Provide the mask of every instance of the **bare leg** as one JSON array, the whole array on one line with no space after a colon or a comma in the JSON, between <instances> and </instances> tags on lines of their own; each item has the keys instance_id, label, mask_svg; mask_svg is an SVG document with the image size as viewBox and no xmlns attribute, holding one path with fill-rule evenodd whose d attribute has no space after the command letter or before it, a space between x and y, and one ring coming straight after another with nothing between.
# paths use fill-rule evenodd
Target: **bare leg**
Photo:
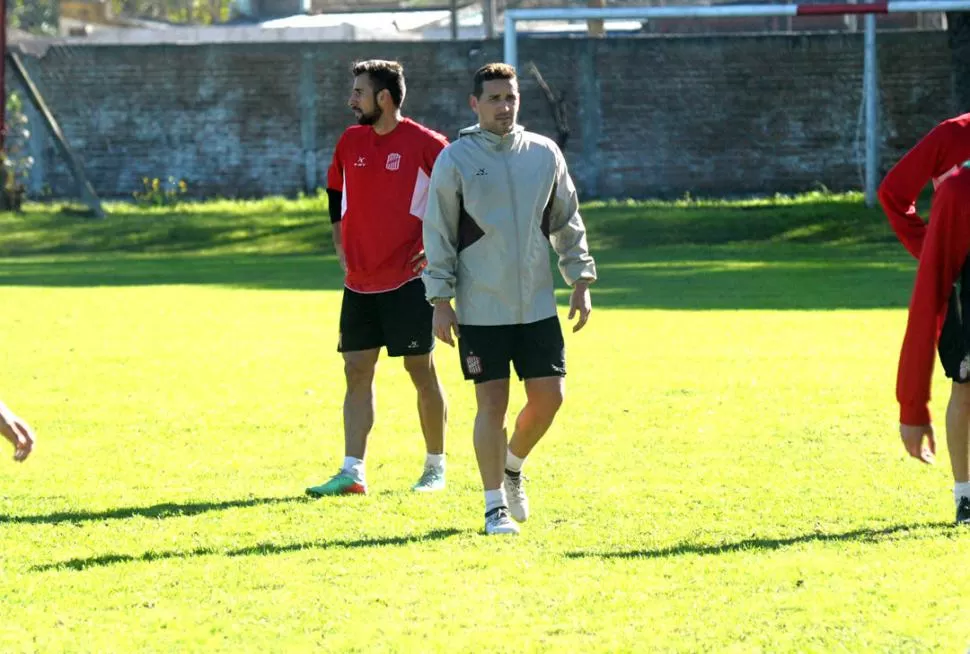
<instances>
[{"instance_id":1,"label":"bare leg","mask_svg":"<svg viewBox=\"0 0 970 654\"><path fill-rule=\"evenodd\" d=\"M557 376L529 379L524 382L528 401L517 417L514 434L509 444L509 449L516 457L525 458L549 429L564 399L565 389L565 379Z\"/></svg>"},{"instance_id":2,"label":"bare leg","mask_svg":"<svg viewBox=\"0 0 970 654\"><path fill-rule=\"evenodd\" d=\"M408 356L404 357L404 365L417 391L418 401L418 414L428 454L443 454L447 419L447 404L443 388L437 376L432 353L424 355Z\"/></svg>"},{"instance_id":3,"label":"bare leg","mask_svg":"<svg viewBox=\"0 0 970 654\"><path fill-rule=\"evenodd\" d=\"M343 409L345 438L345 455L363 460L366 452L367 440L374 423L375 407L374 377L380 349L350 352L343 353L345 376L347 385Z\"/></svg>"},{"instance_id":4,"label":"bare leg","mask_svg":"<svg viewBox=\"0 0 970 654\"><path fill-rule=\"evenodd\" d=\"M502 488L504 476L505 455L507 446L505 426L505 420L509 399L509 379L498 379L475 385L477 404L477 411L474 428L474 444L480 472L485 490L496 490Z\"/></svg>"},{"instance_id":5,"label":"bare leg","mask_svg":"<svg viewBox=\"0 0 970 654\"><path fill-rule=\"evenodd\" d=\"M963 384L953 383L946 414L946 429L947 443L953 477L955 482L960 483L970 481L970 384Z\"/></svg>"}]
</instances>

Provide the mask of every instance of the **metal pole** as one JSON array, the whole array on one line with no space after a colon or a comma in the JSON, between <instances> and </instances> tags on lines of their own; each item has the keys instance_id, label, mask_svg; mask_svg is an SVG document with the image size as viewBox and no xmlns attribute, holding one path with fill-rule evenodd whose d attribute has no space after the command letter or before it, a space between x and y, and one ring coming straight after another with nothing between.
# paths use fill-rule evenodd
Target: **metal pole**
<instances>
[{"instance_id":1,"label":"metal pole","mask_svg":"<svg viewBox=\"0 0 970 654\"><path fill-rule=\"evenodd\" d=\"M964 11L970 10L970 0L891 0L887 1L855 3L845 2L801 5L795 4L741 4L737 5L634 7L606 7L602 8L584 7L513 9L505 10L506 20L511 16L515 20L551 20L568 19L577 20L600 19L632 19L742 17L769 16L808 16L852 14L883 14L890 13Z\"/></svg>"},{"instance_id":2,"label":"metal pole","mask_svg":"<svg viewBox=\"0 0 970 654\"><path fill-rule=\"evenodd\" d=\"M495 38L496 5L495 0L482 0L483 19L485 30L485 36L487 39L491 39Z\"/></svg>"},{"instance_id":3,"label":"metal pole","mask_svg":"<svg viewBox=\"0 0 970 654\"><path fill-rule=\"evenodd\" d=\"M458 0L451 0L450 5L450 14L451 40L458 40Z\"/></svg>"},{"instance_id":4,"label":"metal pole","mask_svg":"<svg viewBox=\"0 0 970 654\"><path fill-rule=\"evenodd\" d=\"M506 10L504 20L505 25L504 36L504 45L505 63L512 65L513 67L517 67L517 53L516 30L515 18L508 9Z\"/></svg>"},{"instance_id":5,"label":"metal pole","mask_svg":"<svg viewBox=\"0 0 970 654\"><path fill-rule=\"evenodd\" d=\"M0 137L0 153L5 152L5 139L7 131L6 114L6 106L7 96L5 80L7 43L7 21L6 0L0 0L0 104Z\"/></svg>"},{"instance_id":6,"label":"metal pole","mask_svg":"<svg viewBox=\"0 0 970 654\"><path fill-rule=\"evenodd\" d=\"M876 202L878 166L879 157L878 148L878 92L876 48L876 17L872 13L865 16L863 90L865 106L865 204L870 207L875 206Z\"/></svg>"},{"instance_id":7,"label":"metal pole","mask_svg":"<svg viewBox=\"0 0 970 654\"><path fill-rule=\"evenodd\" d=\"M592 38L600 38L605 36L605 25L603 19L599 18L600 19L590 19L587 21L588 29L588 36ZM588 7L597 8L605 8L605 0L588 0Z\"/></svg>"}]
</instances>

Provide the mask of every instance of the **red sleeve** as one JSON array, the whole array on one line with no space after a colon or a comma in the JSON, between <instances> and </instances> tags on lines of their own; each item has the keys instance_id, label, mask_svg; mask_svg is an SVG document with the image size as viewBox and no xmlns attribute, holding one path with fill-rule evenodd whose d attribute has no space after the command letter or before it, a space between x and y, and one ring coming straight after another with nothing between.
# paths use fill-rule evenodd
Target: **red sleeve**
<instances>
[{"instance_id":1,"label":"red sleeve","mask_svg":"<svg viewBox=\"0 0 970 654\"><path fill-rule=\"evenodd\" d=\"M436 132L432 132L433 139L428 139L428 145L425 150L425 164L429 175L434 165L441 152L449 143L446 137Z\"/></svg>"},{"instance_id":2,"label":"red sleeve","mask_svg":"<svg viewBox=\"0 0 970 654\"><path fill-rule=\"evenodd\" d=\"M914 206L918 197L930 181L970 158L970 113L944 122L938 125L908 152L887 174L878 191L879 199L892 226L900 241L913 256L919 259L926 233L926 225Z\"/></svg>"},{"instance_id":3,"label":"red sleeve","mask_svg":"<svg viewBox=\"0 0 970 654\"><path fill-rule=\"evenodd\" d=\"M343 168L343 164L341 155L342 151L342 145L344 141L343 135L338 141L335 148L331 164L328 170L327 179L327 189L335 191L342 192L344 184Z\"/></svg>"},{"instance_id":4,"label":"red sleeve","mask_svg":"<svg viewBox=\"0 0 970 654\"><path fill-rule=\"evenodd\" d=\"M970 223L967 219L966 198L970 197L970 179L964 180L963 175L970 177L970 171L963 171L959 178L941 186L933 198L929 225L923 241L915 283L910 302L908 320L898 367L896 393L900 408L900 423L910 425L929 424L931 419L928 407L936 346L953 284L963 266L970 248Z\"/></svg>"}]
</instances>

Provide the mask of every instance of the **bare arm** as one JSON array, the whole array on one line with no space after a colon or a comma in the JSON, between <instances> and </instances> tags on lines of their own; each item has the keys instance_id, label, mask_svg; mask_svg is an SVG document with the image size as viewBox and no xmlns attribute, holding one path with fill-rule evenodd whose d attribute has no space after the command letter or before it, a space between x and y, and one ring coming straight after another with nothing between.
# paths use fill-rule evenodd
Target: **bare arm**
<instances>
[{"instance_id":1,"label":"bare arm","mask_svg":"<svg viewBox=\"0 0 970 654\"><path fill-rule=\"evenodd\" d=\"M342 231L341 226L343 210L343 192L333 189L327 189L329 214L331 222L332 234L332 238L338 261L345 275L347 271L346 257L342 244Z\"/></svg>"},{"instance_id":2,"label":"bare arm","mask_svg":"<svg viewBox=\"0 0 970 654\"><path fill-rule=\"evenodd\" d=\"M347 267L346 258L342 244L342 237L341 228L339 222L332 225L332 238L336 255L342 270L346 275Z\"/></svg>"}]
</instances>

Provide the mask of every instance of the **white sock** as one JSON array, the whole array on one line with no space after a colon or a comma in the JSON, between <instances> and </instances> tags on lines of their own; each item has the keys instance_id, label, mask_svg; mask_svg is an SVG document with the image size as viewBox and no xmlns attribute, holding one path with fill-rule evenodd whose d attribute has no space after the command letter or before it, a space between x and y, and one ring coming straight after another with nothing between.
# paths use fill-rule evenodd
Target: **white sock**
<instances>
[{"instance_id":1,"label":"white sock","mask_svg":"<svg viewBox=\"0 0 970 654\"><path fill-rule=\"evenodd\" d=\"M426 456L426 461L425 466L427 467L432 466L442 468L444 468L445 464L445 453L438 454L434 454L428 453Z\"/></svg>"},{"instance_id":2,"label":"white sock","mask_svg":"<svg viewBox=\"0 0 970 654\"><path fill-rule=\"evenodd\" d=\"M486 513L496 508L508 506L504 487L500 487L498 490L485 490L485 509Z\"/></svg>"},{"instance_id":3,"label":"white sock","mask_svg":"<svg viewBox=\"0 0 970 654\"><path fill-rule=\"evenodd\" d=\"M525 458L520 458L512 453L511 449L508 448L506 458L505 469L514 472L520 472L525 462Z\"/></svg>"},{"instance_id":4,"label":"white sock","mask_svg":"<svg viewBox=\"0 0 970 654\"><path fill-rule=\"evenodd\" d=\"M959 505L960 499L964 497L970 498L970 482L959 482L954 484L954 498L955 504Z\"/></svg>"},{"instance_id":5,"label":"white sock","mask_svg":"<svg viewBox=\"0 0 970 654\"><path fill-rule=\"evenodd\" d=\"M364 460L348 456L345 457L342 469L351 473L358 482L365 482L365 464Z\"/></svg>"}]
</instances>

